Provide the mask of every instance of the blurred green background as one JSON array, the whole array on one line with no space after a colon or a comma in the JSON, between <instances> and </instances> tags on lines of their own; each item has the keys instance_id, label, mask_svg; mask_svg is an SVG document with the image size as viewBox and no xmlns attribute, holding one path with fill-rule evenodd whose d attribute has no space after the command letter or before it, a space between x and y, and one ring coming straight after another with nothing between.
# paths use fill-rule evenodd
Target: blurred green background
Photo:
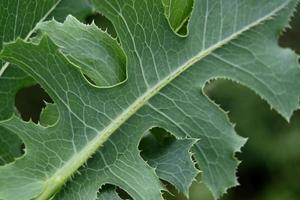
<instances>
[{"instance_id":1,"label":"blurred green background","mask_svg":"<svg viewBox=\"0 0 300 200\"><path fill-rule=\"evenodd\" d=\"M237 156L242 162L238 171L238 175L241 186L236 187L229 190L222 200L300 200L300 111L296 112L289 124L280 116L276 112L271 110L268 104L262 100L250 90L244 87L229 81L219 80L210 83L206 88L206 92L210 98L220 105L224 110L229 111L229 116L231 121L236 124L236 131L243 136L249 138L248 142L242 150ZM39 86L35 86L20 91L16 98L16 106L26 121L30 118L37 122L42 107L45 106L43 99L51 103L51 99L43 91ZM285 48L291 48L300 54L300 6L298 6L298 10L291 23L291 27L286 30L279 40L279 44ZM203 184L195 182L190 190L190 200L212 200L210 194ZM85 21L89 23L94 20L96 24L104 29L108 28L108 32L115 36L116 35L109 21L98 14L86 17ZM186 198L179 194L170 186L168 186L172 194L164 194L168 200L186 200ZM201 180L200 174L198 179Z\"/></svg>"}]
</instances>

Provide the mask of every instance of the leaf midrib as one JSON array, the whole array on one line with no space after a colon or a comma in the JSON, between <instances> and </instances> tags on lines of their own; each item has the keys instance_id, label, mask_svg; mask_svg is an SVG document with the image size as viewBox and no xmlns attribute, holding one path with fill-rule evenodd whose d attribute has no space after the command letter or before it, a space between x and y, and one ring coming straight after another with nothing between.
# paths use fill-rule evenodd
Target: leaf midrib
<instances>
[{"instance_id":1,"label":"leaf midrib","mask_svg":"<svg viewBox=\"0 0 300 200\"><path fill-rule=\"evenodd\" d=\"M46 186L44 190L35 200L46 200L55 194L76 171L86 162L111 135L124 123L132 116L142 107L154 96L162 89L193 65L204 58L217 49L223 46L228 43L232 40L246 31L252 28L269 19L281 10L285 8L291 1L287 1L278 7L268 14L253 22L219 42L203 51L200 52L180 66L168 76L161 80L155 85L147 90L143 95L136 99L134 103L125 110L116 118L104 129L79 152L73 155L66 164L54 173L46 182Z\"/></svg>"}]
</instances>

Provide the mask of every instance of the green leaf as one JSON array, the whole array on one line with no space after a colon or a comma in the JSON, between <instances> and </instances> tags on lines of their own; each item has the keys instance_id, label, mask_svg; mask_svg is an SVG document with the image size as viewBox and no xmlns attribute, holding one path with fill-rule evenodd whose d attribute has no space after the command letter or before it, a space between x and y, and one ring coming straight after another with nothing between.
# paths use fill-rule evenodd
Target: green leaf
<instances>
[{"instance_id":1,"label":"green leaf","mask_svg":"<svg viewBox=\"0 0 300 200\"><path fill-rule=\"evenodd\" d=\"M0 120L4 120L10 118L13 112L14 113L15 111L15 105L14 107L15 100L15 96L19 89L32 85L34 82L32 78L27 75L16 66L14 65L9 65L10 69L7 69L0 79L0 91L1 96L0 101Z\"/></svg>"},{"instance_id":2,"label":"green leaf","mask_svg":"<svg viewBox=\"0 0 300 200\"><path fill-rule=\"evenodd\" d=\"M89 0L61 0L61 1L56 8L51 14L48 18L55 18L55 20L62 22L63 22L68 15L72 15L78 19L83 22L85 21L86 17L93 13L93 9L91 4L90 4Z\"/></svg>"},{"instance_id":3,"label":"green leaf","mask_svg":"<svg viewBox=\"0 0 300 200\"><path fill-rule=\"evenodd\" d=\"M53 199L79 199L80 196L84 196L87 199L95 199L97 190L104 184L109 183L120 187L130 194L133 199L161 199L161 195L159 190L163 190L162 186L155 188L154 180L158 178L165 180L175 185L179 190L187 195L187 190L197 174L194 163L191 159L191 155L189 151L191 147L195 142L193 139L173 140L166 143L157 145L151 141L153 138L149 136L143 139L141 146L144 146L142 153L143 158L153 169L150 169L142 160L137 151L137 147L139 140L142 136L144 132L134 131L130 126L129 130L123 130L112 135L110 139L93 157L93 159L88 161L87 166L79 170L80 176L77 176L63 188L63 190ZM158 177L154 176L154 179L152 180L154 168ZM138 125L137 130L140 130ZM102 189L100 194L102 194Z\"/></svg>"},{"instance_id":4,"label":"green leaf","mask_svg":"<svg viewBox=\"0 0 300 200\"><path fill-rule=\"evenodd\" d=\"M193 0L162 0L165 10L166 17L170 20L169 21L170 25L175 32L178 32L184 25L188 20L190 16L192 10L193 4Z\"/></svg>"},{"instance_id":5,"label":"green leaf","mask_svg":"<svg viewBox=\"0 0 300 200\"><path fill-rule=\"evenodd\" d=\"M101 192L98 197L97 200L121 200L121 199L118 195L116 191L116 188L109 188L107 189L103 189L105 190Z\"/></svg>"},{"instance_id":6,"label":"green leaf","mask_svg":"<svg viewBox=\"0 0 300 200\"><path fill-rule=\"evenodd\" d=\"M40 21L41 21L47 17L57 5L61 1L59 0L38 1L32 0L25 1L13 0L0 0L0 14L1 12L0 19L0 48L2 50L3 42L7 42L14 41L18 37L28 39L34 31L35 25ZM3 71L0 71L0 76L2 75ZM4 65L3 60L1 65L0 66Z\"/></svg>"},{"instance_id":7,"label":"green leaf","mask_svg":"<svg viewBox=\"0 0 300 200\"><path fill-rule=\"evenodd\" d=\"M164 8L160 0L145 1L137 0L104 0L100 2L96 0L92 2L97 10L102 13L112 21L116 29L123 49L127 56L128 80L124 83L111 88L95 88L89 84L49 37L46 34L38 45L19 40L6 46L0 57L18 65L40 83L56 103L59 111L59 119L55 126L45 128L39 125L24 122L16 117L0 122L1 126L17 134L25 143L27 147L26 155L11 165L0 166L0 199L50 199L55 193L57 199L96 199L98 189L103 185L109 183L120 187L135 199L162 199L161 193L162 187L153 168L146 164L139 154L138 145L143 134L153 127L162 127L180 139L200 139L192 148L193 155L203 173L203 181L217 198L225 192L227 188L236 185L235 171L238 163L233 157L234 153L239 151L245 140L237 136L225 113L206 97L201 90L211 78L227 78L248 86L268 102L275 109L286 118L290 117L293 111L298 108L300 88L299 79L300 73L296 55L289 50L279 48L277 44L278 33L285 27L297 1L293 0L213 1L196 0L189 24L189 34L186 38L178 37L170 28L164 13ZM66 184L61 192L57 193L69 179L86 161L88 167L79 169L80 174Z\"/></svg>"},{"instance_id":8,"label":"green leaf","mask_svg":"<svg viewBox=\"0 0 300 200\"><path fill-rule=\"evenodd\" d=\"M46 22L38 25L39 28L48 35L63 52L73 64L77 66L81 69L82 73L89 77L97 86L111 86L120 83L126 79L126 57L116 40L110 37L107 33L100 30L95 24L87 25L82 24L73 17L68 16L65 22L62 24L55 21Z\"/></svg>"},{"instance_id":9,"label":"green leaf","mask_svg":"<svg viewBox=\"0 0 300 200\"><path fill-rule=\"evenodd\" d=\"M59 116L59 112L56 105L54 104L47 104L45 108L42 111L40 115L40 119L39 122L42 126L46 126L45 127L54 125L58 120Z\"/></svg>"},{"instance_id":10,"label":"green leaf","mask_svg":"<svg viewBox=\"0 0 300 200\"><path fill-rule=\"evenodd\" d=\"M22 155L21 148L22 142L16 135L16 134L10 132L2 127L0 127L0 165L4 165L11 162L15 160L15 158L19 157Z\"/></svg>"},{"instance_id":11,"label":"green leaf","mask_svg":"<svg viewBox=\"0 0 300 200\"><path fill-rule=\"evenodd\" d=\"M28 40L35 30L37 23L44 20L57 5L61 0L50 0L44 1L28 0L24 1L14 0L0 0L0 49L2 49L4 43L13 41L19 37ZM32 79L16 66L7 63L0 59L0 92L1 96L0 101L0 120L8 119L14 113L15 109L14 110L15 95L19 89L26 87L35 83ZM0 139L1 149L0 157L4 156L10 159L4 159L7 162L13 161L13 158L19 156L20 146L22 143L20 139L13 133L5 131L1 129L1 135ZM9 141L13 145L4 145ZM5 137L10 137L9 139Z\"/></svg>"},{"instance_id":12,"label":"green leaf","mask_svg":"<svg viewBox=\"0 0 300 200\"><path fill-rule=\"evenodd\" d=\"M28 39L33 32L36 24L46 18L52 10L56 7L60 0L37 1L33 0L22 1L16 0L0 0L0 14L1 12L0 19L0 48L1 50L4 42L9 42L15 40L17 37L26 38Z\"/></svg>"},{"instance_id":13,"label":"green leaf","mask_svg":"<svg viewBox=\"0 0 300 200\"><path fill-rule=\"evenodd\" d=\"M19 37L28 40L35 30L37 23L44 20L52 11L56 7L60 0L39 1L31 0L26 1L12 0L0 0L0 49L2 49L4 43L13 41ZM29 78L21 72L16 72L19 70L15 68L8 72L4 73L10 63L6 63L2 60L0 60L0 77L2 77L0 80L0 91L5 92L10 91L9 95L6 96L6 100L0 103L1 109L7 110L11 106L5 106L2 104L10 104L14 102L11 98L12 98L14 94L12 90L17 90L14 88L14 82L18 81L19 83L15 87L19 89L22 84L21 83L23 80L25 82L25 86L28 84ZM13 79L10 83L8 79ZM1 114L5 111L1 110ZM0 118L3 119L2 116Z\"/></svg>"},{"instance_id":14,"label":"green leaf","mask_svg":"<svg viewBox=\"0 0 300 200\"><path fill-rule=\"evenodd\" d=\"M195 163L191 159L191 155L189 152L191 148L196 141L192 139L184 139L167 141L162 144L157 143L156 140L152 134L148 134L147 137L142 140L143 151L141 153L143 159L147 161L148 164L156 170L156 172L160 179L167 181L172 184L182 193L187 196L188 196L189 189L192 183L195 179L199 171L195 167Z\"/></svg>"},{"instance_id":15,"label":"green leaf","mask_svg":"<svg viewBox=\"0 0 300 200\"><path fill-rule=\"evenodd\" d=\"M34 82L32 78L27 75L22 71L14 65L10 65L9 67L1 77L0 80L0 96L1 94L0 103L0 120L5 120L11 117L12 114L16 112L15 105L15 96L19 89L28 86L32 85ZM22 155L21 151L22 141L16 134L0 126L0 165L4 165L14 161L18 157Z\"/></svg>"}]
</instances>

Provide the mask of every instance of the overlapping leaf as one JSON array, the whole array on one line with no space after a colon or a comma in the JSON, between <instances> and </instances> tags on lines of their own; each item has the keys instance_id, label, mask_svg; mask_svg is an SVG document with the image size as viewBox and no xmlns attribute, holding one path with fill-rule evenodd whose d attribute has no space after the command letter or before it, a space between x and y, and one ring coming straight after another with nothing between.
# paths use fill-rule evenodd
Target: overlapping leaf
<instances>
[{"instance_id":1,"label":"overlapping leaf","mask_svg":"<svg viewBox=\"0 0 300 200\"><path fill-rule=\"evenodd\" d=\"M16 117L0 122L4 128L16 133L25 143L28 150L26 156L12 164L0 167L0 199L48 199L57 192L76 170L92 156L86 167L80 169L81 175L76 175L55 198L60 199L96 199L98 188L107 183L116 185L127 191L134 199L161 199L161 185L155 172L141 157L137 148L143 133L155 126L163 127L179 138L201 139L192 148L195 158L203 174L203 180L211 190L215 198L219 197L228 187L236 185L235 170L237 162L232 156L243 145L244 140L236 135L225 114L200 91L209 79L220 77L229 78L248 86L269 102L271 106L288 119L298 105L300 88L299 79L300 75L296 57L291 51L282 49L277 46L278 33L287 25L288 19L296 4L297 0L213 1L195 0L194 7L189 25L189 35L185 38L180 38L171 30L164 14L164 9L161 1L131 0L132 1L111 0L99 1L93 0L96 9L107 16L113 23L118 33L121 44L127 56L128 80L124 83L108 89L92 87L83 77L81 73L73 66L55 43L46 34L38 45L26 43L21 40L7 46L1 54L2 58L19 66L43 86L57 104L59 112L59 121L54 125L46 128L39 125L24 122ZM269 19L276 16L274 20Z\"/></svg>"},{"instance_id":2,"label":"overlapping leaf","mask_svg":"<svg viewBox=\"0 0 300 200\"><path fill-rule=\"evenodd\" d=\"M1 127L0 130L0 165L3 165L13 161L16 157L20 157L22 154L21 149L22 141L13 133L9 132L5 129Z\"/></svg>"},{"instance_id":3,"label":"overlapping leaf","mask_svg":"<svg viewBox=\"0 0 300 200\"><path fill-rule=\"evenodd\" d=\"M115 39L111 38L107 33L103 32L94 24L87 26L78 22L74 17L68 16L64 24L61 24L54 21L49 22L39 25L40 30L46 32L68 57L70 61L80 68L81 71L86 75L98 86L104 87L105 86L112 86L118 84L126 79L126 58L122 50Z\"/></svg>"},{"instance_id":4,"label":"overlapping leaf","mask_svg":"<svg viewBox=\"0 0 300 200\"><path fill-rule=\"evenodd\" d=\"M83 22L85 21L86 17L93 13L93 9L91 4L90 4L89 0L61 0L61 3L56 7L48 18L51 20L51 18L55 18L58 21L64 21L67 16L70 15L74 16L75 17L79 20Z\"/></svg>"},{"instance_id":5,"label":"overlapping leaf","mask_svg":"<svg viewBox=\"0 0 300 200\"><path fill-rule=\"evenodd\" d=\"M104 189L102 193L100 194L99 195L97 199L98 200L108 200L106 199L113 200L121 200L121 199L118 195L115 188L107 188L109 189Z\"/></svg>"},{"instance_id":6,"label":"overlapping leaf","mask_svg":"<svg viewBox=\"0 0 300 200\"><path fill-rule=\"evenodd\" d=\"M78 17L84 18L87 14L91 12L91 8L86 1L78 1L75 3L68 0L57 0L37 1L31 0L27 1L9 0L0 0L0 49L2 49L3 44L9 42L13 41L18 37L28 40L36 29L36 25L40 22L51 16L59 20L65 16L68 14L62 12L67 10L66 6L72 5L72 14ZM0 119L3 120L9 118L14 111L14 103L15 93L22 88L35 84L35 82L32 78L17 67L2 60L0 60L0 92L1 96L0 103ZM1 138L0 142L1 144L0 156L2 161L1 164L4 164L13 160L20 155L20 146L23 142L13 133L9 133L2 128L1 129Z\"/></svg>"},{"instance_id":7,"label":"overlapping leaf","mask_svg":"<svg viewBox=\"0 0 300 200\"><path fill-rule=\"evenodd\" d=\"M50 14L60 1L59 0L41 1L29 0L31 1L7 0L1 0L0 3L0 49L2 49L4 42L9 42L13 41L18 37L23 38L26 40L30 37L33 32L35 28L37 23L41 21ZM31 81L26 74L22 73L18 68L12 66L13 69L4 71L10 65L1 59L0 68L0 75L1 77L0 82L1 100L0 98L1 118L2 120L8 117L12 111L14 100L13 101L14 95L18 89L23 86L27 86Z\"/></svg>"},{"instance_id":8,"label":"overlapping leaf","mask_svg":"<svg viewBox=\"0 0 300 200\"><path fill-rule=\"evenodd\" d=\"M187 22L190 16L192 10L193 2L192 0L162 0L165 10L166 17L169 19L169 22L171 26L175 32L179 32Z\"/></svg>"},{"instance_id":9,"label":"overlapping leaf","mask_svg":"<svg viewBox=\"0 0 300 200\"><path fill-rule=\"evenodd\" d=\"M33 32L37 23L43 20L50 14L60 1L58 0L40 1L30 0L26 1L12 0L0 0L0 49L2 49L4 42L9 42L14 41L18 36L26 40L27 40ZM0 60L0 96L1 94L0 103L0 121L9 118L14 111L14 98L16 93L20 88L28 86L35 82L27 75L23 73L20 69L13 65L10 65L1 59ZM22 143L14 133L9 133L2 128L0 128L1 134L0 142L1 146L0 155L2 159L2 164L12 161L20 155L20 146ZM7 69L9 65L11 69Z\"/></svg>"}]
</instances>

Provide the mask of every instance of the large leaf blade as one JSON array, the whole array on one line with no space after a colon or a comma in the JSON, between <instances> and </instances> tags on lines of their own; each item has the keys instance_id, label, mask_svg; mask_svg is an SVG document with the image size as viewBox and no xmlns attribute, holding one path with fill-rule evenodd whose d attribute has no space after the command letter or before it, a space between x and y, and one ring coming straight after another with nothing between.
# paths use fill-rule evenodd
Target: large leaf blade
<instances>
[{"instance_id":1,"label":"large leaf blade","mask_svg":"<svg viewBox=\"0 0 300 200\"><path fill-rule=\"evenodd\" d=\"M74 68L63 56L55 45L45 37L39 45L27 44L21 41L7 46L1 56L6 59L20 65L25 71L33 76L47 90L59 107L60 113L60 120L58 124L50 129L37 128L39 133L46 130L47 134L37 134L37 141L46 141L48 145L39 147L46 152L46 148L56 153L53 160L59 160L61 156L65 162L58 163L54 162L53 170L45 170L47 181L51 186L45 187L40 199L48 198L61 187L68 178L105 140L124 123L125 128L129 124L141 124L139 129L142 133L154 125L163 127L179 137L186 136L200 138L204 141L198 144L195 151L198 155L198 161L204 173L205 180L216 198L227 188L237 183L234 176L237 163L232 157L233 153L238 150L244 141L235 135L234 131L224 114L199 91L206 81L216 75L211 69L206 67L207 73L191 73L203 70L200 64L193 65L200 60L208 62L210 58L205 58L209 54L232 40L241 34L253 28L281 11L286 20L291 12L283 8L294 8L296 1L259 1L252 5L245 0L241 6L247 5L260 10L257 17L250 15L250 11L245 10L245 16L252 16L243 21L239 26L235 25L239 30L225 32L221 37L213 37L207 40L205 32L199 35L200 26L190 25L190 36L185 39L179 38L170 30L165 28L167 24L163 12L163 8L159 1L132 1L125 5L126 9L120 9L121 1L105 1L95 6L112 19L118 29L120 39L128 57L129 71L129 78L127 82L108 90L91 88ZM29 124L25 125L20 121L13 120L9 122L2 122L3 126L8 127L24 137L33 127ZM299 95L296 84L292 84L295 92L291 99L294 103L282 108L276 102L273 106L288 117L295 106ZM200 8L209 8L208 1L195 1L195 8L194 17L203 13ZM152 115L150 123L145 124L137 117ZM63 138L67 143L54 145L52 138ZM146 21L140 21L146 14L157 24ZM204 16L203 25L207 24L208 16ZM296 70L298 66L292 63L291 69ZM145 31L140 27L150 27L150 31ZM216 176L211 176L210 170L217 172ZM62 153L58 147L69 149ZM222 169L221 163L226 164L226 171ZM266 95L270 103L274 97ZM285 80L289 79L290 74L284 74ZM295 58L291 53L283 56ZM11 171L8 166L0 169ZM31 128L14 129L23 126ZM192 16L191 24L196 23ZM29 137L27 142L34 142ZM224 162L217 162L219 157ZM135 18L134 14L138 14L139 18ZM215 72L222 74L223 70ZM279 25L283 29L284 23Z\"/></svg>"}]
</instances>

